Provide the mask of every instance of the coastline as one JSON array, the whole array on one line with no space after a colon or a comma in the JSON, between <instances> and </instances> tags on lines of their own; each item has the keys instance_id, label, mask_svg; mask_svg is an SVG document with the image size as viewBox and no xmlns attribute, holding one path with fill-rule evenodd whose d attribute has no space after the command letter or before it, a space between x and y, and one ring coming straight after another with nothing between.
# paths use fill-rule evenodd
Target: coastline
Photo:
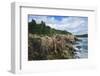
<instances>
[{"instance_id":1,"label":"coastline","mask_svg":"<svg viewBox=\"0 0 100 76\"><path fill-rule=\"evenodd\" d=\"M39 35L33 34L29 34L28 39L29 39L28 44L29 44L28 49L29 50L28 53L29 54L28 57L29 60L46 60L61 59L71 59L75 58L75 51L76 51L74 47L74 43L79 40L76 36L72 35L68 35L58 34L50 36Z\"/></svg>"}]
</instances>

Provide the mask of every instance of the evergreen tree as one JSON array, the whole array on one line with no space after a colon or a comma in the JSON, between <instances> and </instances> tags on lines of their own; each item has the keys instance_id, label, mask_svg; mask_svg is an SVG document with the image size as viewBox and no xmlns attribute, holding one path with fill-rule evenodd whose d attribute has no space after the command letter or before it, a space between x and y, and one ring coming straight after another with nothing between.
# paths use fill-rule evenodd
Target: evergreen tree
<instances>
[{"instance_id":1,"label":"evergreen tree","mask_svg":"<svg viewBox=\"0 0 100 76\"><path fill-rule=\"evenodd\" d=\"M44 21L41 21L40 25L39 23L38 25L34 19L32 19L32 21L28 23L28 32L34 34L38 34L47 35L51 36L55 34L71 34L71 33L64 30L63 31L52 28L51 27L46 25Z\"/></svg>"}]
</instances>

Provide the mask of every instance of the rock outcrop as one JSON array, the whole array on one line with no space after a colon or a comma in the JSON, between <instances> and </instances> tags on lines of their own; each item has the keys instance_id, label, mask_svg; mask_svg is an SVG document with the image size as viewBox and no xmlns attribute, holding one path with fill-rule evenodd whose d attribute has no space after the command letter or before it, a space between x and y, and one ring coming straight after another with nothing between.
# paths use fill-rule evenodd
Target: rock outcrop
<instances>
[{"instance_id":1,"label":"rock outcrop","mask_svg":"<svg viewBox=\"0 0 100 76\"><path fill-rule=\"evenodd\" d=\"M52 36L41 36L33 34L29 34L28 39L28 59L31 60L42 60L57 59L67 59L74 58L74 54L75 50L73 46L74 41L75 43L76 37L73 35L63 35L59 34Z\"/></svg>"}]
</instances>

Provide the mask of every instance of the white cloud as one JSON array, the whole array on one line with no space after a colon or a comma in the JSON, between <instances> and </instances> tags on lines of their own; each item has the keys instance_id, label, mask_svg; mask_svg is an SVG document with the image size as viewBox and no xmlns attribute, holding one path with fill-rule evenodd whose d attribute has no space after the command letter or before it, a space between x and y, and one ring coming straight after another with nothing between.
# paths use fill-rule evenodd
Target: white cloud
<instances>
[{"instance_id":1,"label":"white cloud","mask_svg":"<svg viewBox=\"0 0 100 76\"><path fill-rule=\"evenodd\" d=\"M63 17L60 21L53 17L54 16L48 16L50 17L46 16L30 16L29 21L33 20L32 19L36 20L37 23L41 23L39 22L43 21L49 26L56 29L69 31L75 34L78 34L87 33L88 21L87 17L73 17L71 16L67 17Z\"/></svg>"}]
</instances>

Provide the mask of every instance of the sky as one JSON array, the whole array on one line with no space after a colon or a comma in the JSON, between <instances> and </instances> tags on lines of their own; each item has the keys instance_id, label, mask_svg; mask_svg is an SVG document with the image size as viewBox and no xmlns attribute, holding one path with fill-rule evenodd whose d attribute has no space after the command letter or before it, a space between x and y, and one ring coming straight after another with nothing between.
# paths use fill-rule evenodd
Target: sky
<instances>
[{"instance_id":1,"label":"sky","mask_svg":"<svg viewBox=\"0 0 100 76\"><path fill-rule=\"evenodd\" d=\"M52 27L50 28L55 28L55 29L68 31L76 35L85 34L88 32L88 17L74 16L49 16L35 15L29 15L28 18L28 22L31 22L33 18L36 22L37 24L38 22L38 24L42 22L40 21L43 21L47 24L45 25Z\"/></svg>"}]
</instances>

